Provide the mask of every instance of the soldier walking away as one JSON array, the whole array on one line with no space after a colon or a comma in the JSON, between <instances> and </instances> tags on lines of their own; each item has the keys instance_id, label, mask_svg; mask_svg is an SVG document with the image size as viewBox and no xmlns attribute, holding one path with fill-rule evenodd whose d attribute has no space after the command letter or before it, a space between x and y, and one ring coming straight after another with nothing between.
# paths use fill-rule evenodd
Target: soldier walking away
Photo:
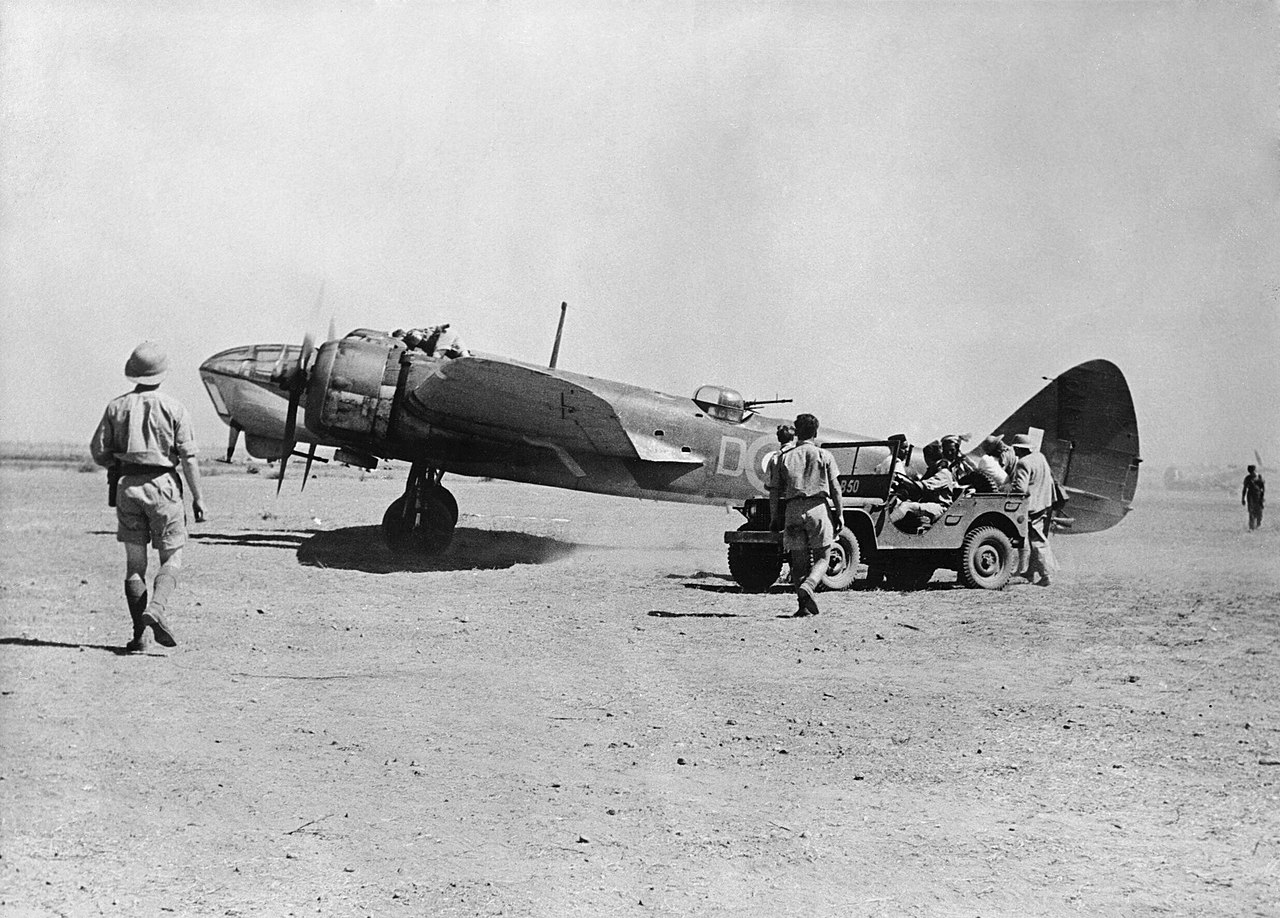
<instances>
[{"instance_id":1,"label":"soldier walking away","mask_svg":"<svg viewBox=\"0 0 1280 918\"><path fill-rule=\"evenodd\" d=\"M1028 529L1020 555L1018 575L1042 586L1049 586L1051 575L1058 567L1049 542L1049 532L1055 495L1054 479L1047 458L1035 448L1028 434L1018 434L1013 439L1011 446L1017 458L1011 478L1011 491L1028 493Z\"/></svg>"},{"instance_id":2,"label":"soldier walking away","mask_svg":"<svg viewBox=\"0 0 1280 918\"><path fill-rule=\"evenodd\" d=\"M820 612L815 597L818 584L828 568L831 549L836 534L842 526L842 503L836 463L832 454L814 444L819 425L817 418L810 414L800 414L794 421L796 445L779 453L773 467L770 482L771 525L774 530L783 529L783 549L788 553L792 581L797 587L798 606L795 617L816 615Z\"/></svg>"},{"instance_id":3,"label":"soldier walking away","mask_svg":"<svg viewBox=\"0 0 1280 918\"><path fill-rule=\"evenodd\" d=\"M1256 469L1256 465L1247 465L1247 474L1244 479L1241 499L1242 505L1247 506L1249 520L1248 527L1251 531L1261 527L1265 502L1265 481L1263 477Z\"/></svg>"},{"instance_id":4,"label":"soldier walking away","mask_svg":"<svg viewBox=\"0 0 1280 918\"><path fill-rule=\"evenodd\" d=\"M132 654L146 650L146 630L150 627L158 644L172 648L178 642L163 618L181 571L183 546L186 541L186 517L179 467L191 492L195 522L203 522L207 516L201 490L196 443L188 410L179 400L158 390L168 371L168 358L158 344L146 340L133 351L125 366L125 374L136 388L110 401L89 446L95 463L108 468L109 503L117 508L117 540L124 545L126 556L125 594L133 625L133 634L125 649ZM158 551L160 562L148 600L147 573L149 544Z\"/></svg>"}]
</instances>

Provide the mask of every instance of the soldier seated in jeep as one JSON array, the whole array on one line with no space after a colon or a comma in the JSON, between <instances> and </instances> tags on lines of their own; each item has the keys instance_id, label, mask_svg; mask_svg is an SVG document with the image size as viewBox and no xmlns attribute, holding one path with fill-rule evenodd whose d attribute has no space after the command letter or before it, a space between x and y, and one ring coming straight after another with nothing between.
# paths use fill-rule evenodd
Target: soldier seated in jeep
<instances>
[{"instance_id":1,"label":"soldier seated in jeep","mask_svg":"<svg viewBox=\"0 0 1280 918\"><path fill-rule=\"evenodd\" d=\"M901 471L895 473L892 495L885 509L889 520L903 532L914 533L926 528L940 518L961 491L946 458L940 441L933 441L922 449L927 468L923 478L917 479Z\"/></svg>"}]
</instances>

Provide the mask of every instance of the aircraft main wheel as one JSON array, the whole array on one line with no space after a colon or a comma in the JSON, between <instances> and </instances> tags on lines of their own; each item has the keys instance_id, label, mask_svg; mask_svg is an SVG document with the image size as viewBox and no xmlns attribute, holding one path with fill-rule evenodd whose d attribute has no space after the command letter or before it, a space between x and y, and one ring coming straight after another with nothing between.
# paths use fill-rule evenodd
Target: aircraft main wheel
<instances>
[{"instance_id":1,"label":"aircraft main wheel","mask_svg":"<svg viewBox=\"0 0 1280 918\"><path fill-rule=\"evenodd\" d=\"M837 535L829 557L828 568L819 585L826 590L843 590L851 586L857 576L860 559L860 545L847 527Z\"/></svg>"},{"instance_id":2,"label":"aircraft main wheel","mask_svg":"<svg viewBox=\"0 0 1280 918\"><path fill-rule=\"evenodd\" d=\"M383 516L382 530L385 541L391 550L400 553L436 554L445 550L451 542L456 521L450 510L450 506L432 490L421 494L420 507L414 507L404 495L392 502Z\"/></svg>"},{"instance_id":3,"label":"aircraft main wheel","mask_svg":"<svg viewBox=\"0 0 1280 918\"><path fill-rule=\"evenodd\" d=\"M459 509L456 499L448 489L440 486L431 491L432 494L438 497L441 503L446 507L453 525L456 527L459 517Z\"/></svg>"},{"instance_id":4,"label":"aircraft main wheel","mask_svg":"<svg viewBox=\"0 0 1280 918\"><path fill-rule=\"evenodd\" d=\"M730 572L734 579L745 592L765 592L776 583L781 573L783 562L782 552L777 546L769 544L735 543L728 546L728 561Z\"/></svg>"},{"instance_id":5,"label":"aircraft main wheel","mask_svg":"<svg viewBox=\"0 0 1280 918\"><path fill-rule=\"evenodd\" d=\"M407 508L407 498L402 495L390 504L383 516L382 523L382 529L383 535L390 547L395 548L410 538L416 523L416 515Z\"/></svg>"},{"instance_id":6,"label":"aircraft main wheel","mask_svg":"<svg viewBox=\"0 0 1280 918\"><path fill-rule=\"evenodd\" d=\"M960 579L966 586L991 590L1001 590L1011 578L1016 556L1010 539L1006 533L996 527L980 527L969 532L965 537L961 550Z\"/></svg>"}]
</instances>

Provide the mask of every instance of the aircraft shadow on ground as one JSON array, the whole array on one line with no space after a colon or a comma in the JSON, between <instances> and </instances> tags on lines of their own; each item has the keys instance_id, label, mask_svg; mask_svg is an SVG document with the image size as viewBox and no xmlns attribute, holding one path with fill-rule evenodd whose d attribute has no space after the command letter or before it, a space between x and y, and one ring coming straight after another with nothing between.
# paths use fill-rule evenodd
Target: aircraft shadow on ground
<instances>
[{"instance_id":1,"label":"aircraft shadow on ground","mask_svg":"<svg viewBox=\"0 0 1280 918\"><path fill-rule=\"evenodd\" d=\"M235 533L221 533L202 531L188 531L188 538L194 541L208 544L287 549L298 549L310 538L322 531L314 529L302 530L250 531Z\"/></svg>"},{"instance_id":2,"label":"aircraft shadow on ground","mask_svg":"<svg viewBox=\"0 0 1280 918\"><path fill-rule=\"evenodd\" d=\"M304 530L248 530L237 532L214 532L188 529L188 539L194 542L215 545L224 545L284 549L296 549L312 536L322 531L313 528ZM113 536L117 533L113 530L93 530L88 533L92 535Z\"/></svg>"},{"instance_id":3,"label":"aircraft shadow on ground","mask_svg":"<svg viewBox=\"0 0 1280 918\"><path fill-rule=\"evenodd\" d=\"M121 656L129 655L124 646L120 645L115 646L107 645L52 641L37 638L17 637L1 637L0 645L82 650L96 650L108 652Z\"/></svg>"},{"instance_id":4,"label":"aircraft shadow on ground","mask_svg":"<svg viewBox=\"0 0 1280 918\"><path fill-rule=\"evenodd\" d=\"M544 564L563 559L584 546L520 532L458 528L448 549L437 555L399 554L386 547L379 526L363 526L316 533L297 546L298 561L306 566L355 570L371 573L456 571L506 569L518 564Z\"/></svg>"}]
</instances>

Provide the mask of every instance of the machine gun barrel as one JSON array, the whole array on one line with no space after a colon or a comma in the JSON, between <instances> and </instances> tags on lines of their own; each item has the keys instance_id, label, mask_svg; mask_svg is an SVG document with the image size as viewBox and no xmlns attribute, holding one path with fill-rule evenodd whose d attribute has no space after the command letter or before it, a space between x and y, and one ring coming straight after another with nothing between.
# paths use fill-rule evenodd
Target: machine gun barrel
<instances>
[{"instance_id":1,"label":"machine gun barrel","mask_svg":"<svg viewBox=\"0 0 1280 918\"><path fill-rule=\"evenodd\" d=\"M749 410L753 410L759 406L777 404L785 404L792 403L794 399L786 399L758 400L748 400L744 402L744 407Z\"/></svg>"}]
</instances>

